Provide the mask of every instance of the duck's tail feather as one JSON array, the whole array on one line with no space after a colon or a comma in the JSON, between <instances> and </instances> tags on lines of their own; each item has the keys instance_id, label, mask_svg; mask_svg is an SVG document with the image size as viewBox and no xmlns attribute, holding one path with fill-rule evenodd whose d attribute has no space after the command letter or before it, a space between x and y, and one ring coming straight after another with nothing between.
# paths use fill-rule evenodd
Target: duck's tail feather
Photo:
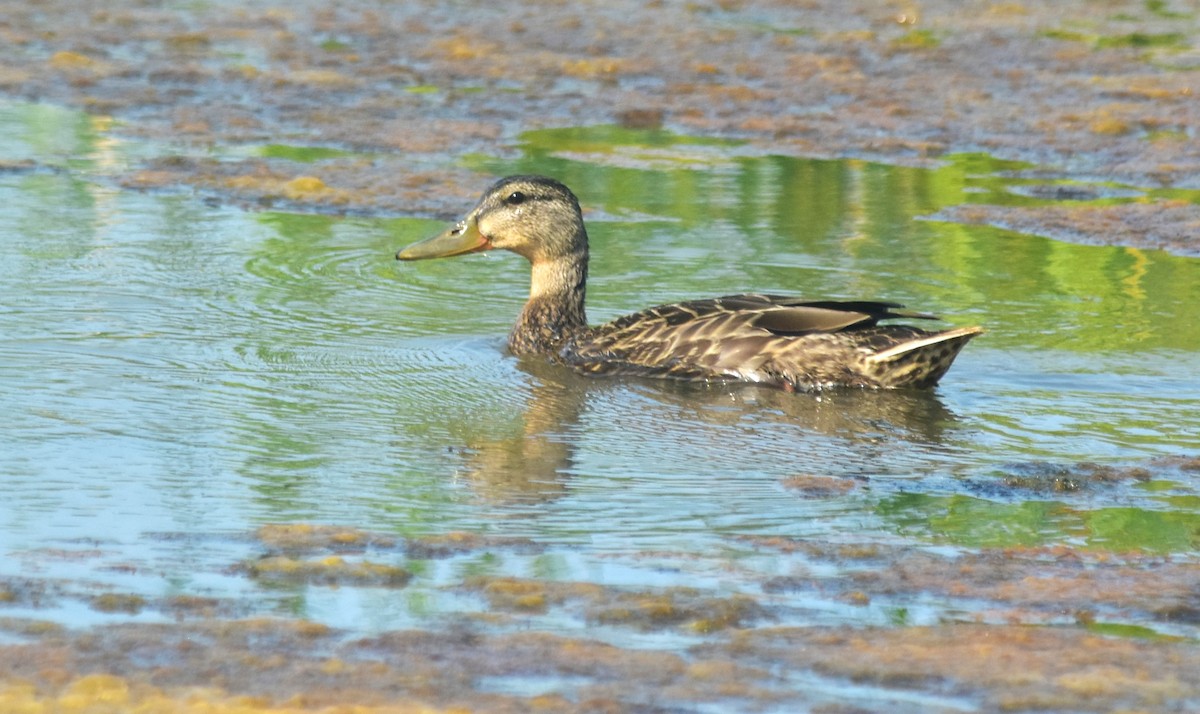
<instances>
[{"instance_id":1,"label":"duck's tail feather","mask_svg":"<svg viewBox=\"0 0 1200 714\"><path fill-rule=\"evenodd\" d=\"M867 365L885 387L930 387L937 383L950 367L960 351L972 339L984 331L976 325L934 333L905 341L876 353L867 358Z\"/></svg>"}]
</instances>

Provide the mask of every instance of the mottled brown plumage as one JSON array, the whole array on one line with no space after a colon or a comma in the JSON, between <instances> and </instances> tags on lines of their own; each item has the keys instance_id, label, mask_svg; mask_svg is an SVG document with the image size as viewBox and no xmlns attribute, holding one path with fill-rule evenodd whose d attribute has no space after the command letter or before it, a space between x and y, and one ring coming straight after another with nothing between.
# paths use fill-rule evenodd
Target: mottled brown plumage
<instances>
[{"instance_id":1,"label":"mottled brown plumage","mask_svg":"<svg viewBox=\"0 0 1200 714\"><path fill-rule=\"evenodd\" d=\"M936 319L929 315L904 311L896 303L811 301L776 295L744 294L658 306L594 327L587 325L584 306L588 256L587 236L577 199L567 187L551 178L513 175L491 186L464 220L444 232L399 251L396 258L410 261L500 248L525 256L532 264L531 295L508 339L509 348L515 355L540 354L588 374L628 374L695 380L753 381L798 391L840 386L869 387L930 387L944 375L963 346L982 331L978 326L932 332L905 325L882 325L878 322L895 318Z\"/></svg>"}]
</instances>

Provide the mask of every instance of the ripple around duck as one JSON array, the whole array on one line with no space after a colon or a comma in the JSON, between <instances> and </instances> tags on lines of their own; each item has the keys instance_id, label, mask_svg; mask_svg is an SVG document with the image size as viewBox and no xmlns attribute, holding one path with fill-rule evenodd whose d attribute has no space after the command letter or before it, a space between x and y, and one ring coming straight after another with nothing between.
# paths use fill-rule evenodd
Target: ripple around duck
<instances>
[{"instance_id":1,"label":"ripple around duck","mask_svg":"<svg viewBox=\"0 0 1200 714\"><path fill-rule=\"evenodd\" d=\"M334 246L317 251L304 251L288 252L281 256L275 253L257 255L249 259L245 265L247 272L272 284L291 284L316 278L320 282L360 284L370 273L370 266L382 261L379 254L365 246Z\"/></svg>"},{"instance_id":2,"label":"ripple around duck","mask_svg":"<svg viewBox=\"0 0 1200 714\"><path fill-rule=\"evenodd\" d=\"M368 245L323 247L319 254L293 254L278 251L253 257L244 266L250 280L254 303L238 305L214 304L214 308L226 313L241 310L253 311L257 319L279 326L304 324L306 330L315 330L328 336L384 332L400 337L446 333L445 326L488 326L493 330L518 313L521 291L527 287L528 276L488 275L488 285L503 284L496 292L503 297L479 293L481 275L490 271L466 261L419 270L395 262L390 253ZM485 299L489 310L471 309Z\"/></svg>"}]
</instances>

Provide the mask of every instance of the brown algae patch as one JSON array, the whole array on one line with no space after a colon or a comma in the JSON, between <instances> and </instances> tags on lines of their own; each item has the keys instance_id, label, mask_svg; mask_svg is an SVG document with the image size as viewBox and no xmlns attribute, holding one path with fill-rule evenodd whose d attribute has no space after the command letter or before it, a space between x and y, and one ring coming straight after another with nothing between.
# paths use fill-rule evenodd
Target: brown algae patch
<instances>
[{"instance_id":1,"label":"brown algae patch","mask_svg":"<svg viewBox=\"0 0 1200 714\"><path fill-rule=\"evenodd\" d=\"M659 691L669 683L684 687L736 671L726 664L690 668L680 655L650 650L628 650L600 642L541 633L486 635L451 628L438 632L403 630L361 640L342 641L333 631L308 623L273 620L238 620L178 626L135 624L99 627L87 633L53 632L25 645L0 647L0 706L12 704L3 711L60 711L99 712L129 711L364 712L560 712L645 710L643 704L660 699ZM568 694L515 695L493 692L487 682L505 678L551 677L573 682ZM707 697L698 686L680 691L681 702Z\"/></svg>"},{"instance_id":2,"label":"brown algae patch","mask_svg":"<svg viewBox=\"0 0 1200 714\"><path fill-rule=\"evenodd\" d=\"M545 613L550 606L564 606L590 623L631 627L644 631L665 630L679 630L702 634L730 628L744 627L769 615L753 596L746 595L716 596L693 588L679 587L638 591L627 591L586 582L556 582L507 577L476 576L466 580L462 587L483 594L492 610L520 613Z\"/></svg>"},{"instance_id":3,"label":"brown algae patch","mask_svg":"<svg viewBox=\"0 0 1200 714\"><path fill-rule=\"evenodd\" d=\"M347 559L346 555L360 555L366 552L398 552L397 539L388 536L343 526L294 523L290 524L268 524L260 527L254 534L254 538L267 548L267 553L256 559L245 561L234 566L233 571L245 574L259 581L280 583L284 582L335 585L403 587L413 576L405 567L364 559Z\"/></svg>"},{"instance_id":4,"label":"brown algae patch","mask_svg":"<svg viewBox=\"0 0 1200 714\"><path fill-rule=\"evenodd\" d=\"M381 586L399 587L405 585L413 575L403 567L367 561L351 561L339 556L334 555L318 559L298 559L287 556L272 556L241 564L236 569L258 580L274 582L296 582L329 585Z\"/></svg>"},{"instance_id":5,"label":"brown algae patch","mask_svg":"<svg viewBox=\"0 0 1200 714\"><path fill-rule=\"evenodd\" d=\"M213 714L217 712L248 714L293 714L310 711L333 711L327 707L311 708L300 702L284 702L273 704L263 698L231 695L217 688L210 687L167 690L109 675L91 674L77 677L57 686L41 687L26 681L0 681L0 711L17 713L68 712L75 714L113 714L117 712L138 712L142 714ZM437 709L421 703L393 702L379 705L361 705L353 707L354 714L434 714L438 712L462 712L458 710Z\"/></svg>"},{"instance_id":6,"label":"brown algae patch","mask_svg":"<svg viewBox=\"0 0 1200 714\"><path fill-rule=\"evenodd\" d=\"M179 156L169 156L149 160L140 168L118 178L123 187L136 190L172 190L182 185L190 186L208 196L254 209L266 206L289 205L300 209L327 212L376 211L433 214L449 217L474 197L479 178L468 170L453 167L399 172L387 159L367 159L356 157L327 158L319 162L319 176L313 176L314 167L308 163L279 158L253 158L237 160L220 160Z\"/></svg>"},{"instance_id":7,"label":"brown algae patch","mask_svg":"<svg viewBox=\"0 0 1200 714\"><path fill-rule=\"evenodd\" d=\"M318 177L305 175L297 176L280 175L267 172L256 173L232 177L225 181L222 187L237 195L246 195L251 196L261 203L279 200L286 200L297 204L314 203L330 206L340 206L348 204L351 200L351 193L343 189L332 188Z\"/></svg>"},{"instance_id":8,"label":"brown algae patch","mask_svg":"<svg viewBox=\"0 0 1200 714\"><path fill-rule=\"evenodd\" d=\"M463 584L465 588L479 592L486 598L491 609L513 612L544 612L551 603L560 604L572 597L586 597L594 594L591 589L601 590L600 586L591 585L587 586L588 592L580 592L569 584L551 583L535 580L512 578L479 576L467 579Z\"/></svg>"},{"instance_id":9,"label":"brown algae patch","mask_svg":"<svg viewBox=\"0 0 1200 714\"><path fill-rule=\"evenodd\" d=\"M847 546L776 538L745 538L756 546L804 556L804 562L830 563L843 566L835 575L815 575L811 568L797 566L796 574L773 576L762 581L766 593L810 593L816 597L830 597L853 604L880 602L903 602L932 594L944 599L946 609L961 611L963 619L1016 624L1040 624L1070 622L1092 624L1098 620L1196 624L1200 605L1196 600L1195 583L1200 581L1200 562L1189 559L1177 561L1161 556L1086 551L1067 547L986 549L948 554L918 548L886 545Z\"/></svg>"},{"instance_id":10,"label":"brown algae patch","mask_svg":"<svg viewBox=\"0 0 1200 714\"><path fill-rule=\"evenodd\" d=\"M499 537L460 531L401 539L392 536L349 527L300 523L262 525L252 536L267 549L262 556L236 564L232 570L263 581L309 583L313 584L396 587L406 585L413 575L406 567L356 557L365 554L404 556L416 560L439 559L501 550L521 554L541 553L545 547L527 538ZM529 594L514 607L518 610L544 609L544 595ZM503 603L507 592L502 580L496 580L489 589Z\"/></svg>"},{"instance_id":11,"label":"brown algae patch","mask_svg":"<svg viewBox=\"0 0 1200 714\"><path fill-rule=\"evenodd\" d=\"M569 603L589 602L605 596L604 586L589 583L545 581L525 578L494 576L472 576L463 581L462 588L469 591L477 592L486 599L489 609L500 612L536 614L544 613L552 606L560 606Z\"/></svg>"},{"instance_id":12,"label":"brown algae patch","mask_svg":"<svg viewBox=\"0 0 1200 714\"><path fill-rule=\"evenodd\" d=\"M1200 664L1195 641L1150 633L1121 637L1103 636L1128 621L1192 627L1199 621L1194 582L1200 581L1200 564L1188 559L1055 548L1019 548L948 552L870 542L835 544L770 536L742 536L737 541L771 553L787 575L760 576L762 594L726 594L686 587L632 588L503 576L468 576L451 588L479 594L498 621L468 613L439 615L439 625L423 630L395 630L357 639L320 623L262 618L103 625L78 632L40 621L2 620L0 630L22 642L0 647L0 701L60 706L65 700L84 713L116 701L152 711L230 710L310 712L352 706L363 712L428 711L551 712L689 710L704 705L732 710L878 709L881 702L909 702L904 693L949 698L960 708L1095 711L1184 709L1200 695L1190 673ZM444 557L534 546L522 540L455 532L406 540L351 527L299 523L262 526L253 536L270 554L239 571L264 581L386 587L387 572L349 563L346 553L375 552ZM776 627L790 603L833 599L864 615L918 601L938 603L945 624L928 627ZM695 637L699 644L663 650L620 647L577 636L534 631L542 616L598 626ZM230 604L207 598L148 600L145 607L185 618L230 612ZM901 712L930 712L923 701L890 709ZM1183 456L1166 464L1182 472L1197 463Z\"/></svg>"},{"instance_id":13,"label":"brown algae patch","mask_svg":"<svg viewBox=\"0 0 1200 714\"><path fill-rule=\"evenodd\" d=\"M321 525L301 523L291 524L269 524L261 526L255 533L255 538L274 552L296 553L318 551L349 552L360 552L369 547L384 548L393 548L397 541L392 537L355 528L330 525Z\"/></svg>"},{"instance_id":14,"label":"brown algae patch","mask_svg":"<svg viewBox=\"0 0 1200 714\"><path fill-rule=\"evenodd\" d=\"M784 479L780 482L788 491L806 498L821 498L842 495L858 490L859 484L850 478L825 476L809 474L798 474Z\"/></svg>"},{"instance_id":15,"label":"brown algae patch","mask_svg":"<svg viewBox=\"0 0 1200 714\"><path fill-rule=\"evenodd\" d=\"M1173 457L1167 457L1157 460L1159 466L1173 467L1178 469L1183 472L1200 472L1200 457L1192 456L1177 456Z\"/></svg>"},{"instance_id":16,"label":"brown algae patch","mask_svg":"<svg viewBox=\"0 0 1200 714\"><path fill-rule=\"evenodd\" d=\"M147 604L146 599L140 595L121 593L105 593L92 598L91 607L99 612L138 614Z\"/></svg>"},{"instance_id":17,"label":"brown algae patch","mask_svg":"<svg viewBox=\"0 0 1200 714\"><path fill-rule=\"evenodd\" d=\"M474 552L485 552L497 549L502 549L522 553L536 553L544 551L544 546L527 538L497 537L462 531L452 531L445 533L409 538L406 544L406 552L410 557L420 559L439 559Z\"/></svg>"},{"instance_id":18,"label":"brown algae patch","mask_svg":"<svg viewBox=\"0 0 1200 714\"><path fill-rule=\"evenodd\" d=\"M1200 683L1189 672L1200 671L1200 649L1191 644L1166 644L1104 637L1070 629L1001 627L965 624L892 629L812 628L779 628L735 632L728 644L698 646L695 651L711 657L735 657L743 664L811 670L860 683L904 689L931 689L976 699L984 711L1068 710L1075 711L1184 710L1200 696Z\"/></svg>"},{"instance_id":19,"label":"brown algae patch","mask_svg":"<svg viewBox=\"0 0 1200 714\"><path fill-rule=\"evenodd\" d=\"M586 638L539 632L487 634L452 626L433 631L401 630L346 641L336 632L311 623L261 619L174 625L129 624L97 627L85 633L45 631L26 644L0 647L0 704L57 705L50 711L231 711L490 712L690 711L703 704L739 711L767 708L798 710L858 704L875 711L886 700L890 712L929 712L929 701L912 701L902 692L930 692L957 700L954 709L1086 711L1185 710L1200 697L1200 685L1192 675L1200 666L1200 649L1189 643L1105 637L1071 628L1024 628L964 624L901 628L807 627L740 629L677 653L648 648L628 649ZM496 683L531 679L558 683L551 692L521 694L496 688Z\"/></svg>"},{"instance_id":20,"label":"brown algae patch","mask_svg":"<svg viewBox=\"0 0 1200 714\"><path fill-rule=\"evenodd\" d=\"M1084 462L1070 466L1061 466L1043 463L1034 463L1010 466L1005 471L1001 481L1006 488L1058 493L1072 492L1100 486L1132 482L1147 482L1153 477L1151 471L1143 467L1125 467Z\"/></svg>"},{"instance_id":21,"label":"brown algae patch","mask_svg":"<svg viewBox=\"0 0 1200 714\"><path fill-rule=\"evenodd\" d=\"M57 604L66 593L65 588L59 583L39 578L23 578L11 577L0 577L0 606L7 606L11 605L40 608L51 607Z\"/></svg>"},{"instance_id":22,"label":"brown algae patch","mask_svg":"<svg viewBox=\"0 0 1200 714\"><path fill-rule=\"evenodd\" d=\"M693 633L704 634L732 628L741 628L767 617L767 612L754 597L737 594L726 597L715 597L690 588L672 588L661 592L622 593L604 602L593 603L588 612L589 621L604 624L630 626L643 630L654 630L666 628L677 628Z\"/></svg>"},{"instance_id":23,"label":"brown algae patch","mask_svg":"<svg viewBox=\"0 0 1200 714\"><path fill-rule=\"evenodd\" d=\"M176 595L165 598L161 603L161 610L180 619L185 617L208 618L214 618L222 612L222 607L228 604L217 598L194 595Z\"/></svg>"},{"instance_id":24,"label":"brown algae patch","mask_svg":"<svg viewBox=\"0 0 1200 714\"><path fill-rule=\"evenodd\" d=\"M53 621L10 617L0 617L0 632L11 634L23 637L37 638L52 635L60 635L67 629L62 625Z\"/></svg>"}]
</instances>

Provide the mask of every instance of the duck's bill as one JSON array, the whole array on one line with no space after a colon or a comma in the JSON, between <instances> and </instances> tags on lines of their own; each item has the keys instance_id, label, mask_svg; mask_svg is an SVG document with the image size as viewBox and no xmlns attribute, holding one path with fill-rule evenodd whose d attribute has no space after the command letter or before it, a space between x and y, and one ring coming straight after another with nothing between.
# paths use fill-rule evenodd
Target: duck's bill
<instances>
[{"instance_id":1,"label":"duck's bill","mask_svg":"<svg viewBox=\"0 0 1200 714\"><path fill-rule=\"evenodd\" d=\"M446 257L492 249L488 238L479 232L475 218L468 218L440 233L405 247L396 254L396 259L408 261Z\"/></svg>"}]
</instances>

